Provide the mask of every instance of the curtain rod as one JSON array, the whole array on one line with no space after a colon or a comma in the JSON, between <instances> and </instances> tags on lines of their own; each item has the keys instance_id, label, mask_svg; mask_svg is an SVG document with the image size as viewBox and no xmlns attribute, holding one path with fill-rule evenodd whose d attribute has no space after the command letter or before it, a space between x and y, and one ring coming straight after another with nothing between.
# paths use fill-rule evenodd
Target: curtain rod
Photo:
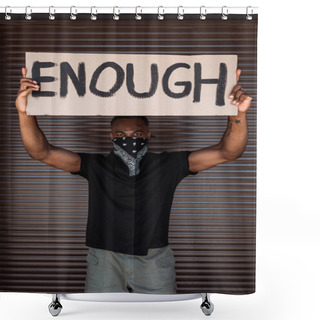
<instances>
[{"instance_id":1,"label":"curtain rod","mask_svg":"<svg viewBox=\"0 0 320 320\"><path fill-rule=\"evenodd\" d=\"M209 14L223 14L221 15L236 14L252 15L258 13L258 7L246 6L248 7L229 7L225 6L215 7L207 7L203 6L195 7L186 7L182 6L176 7L165 7L161 6L155 7L144 7L140 6L132 7L123 7L119 6L109 7L91 6L93 7L73 6L66 7L54 6L47 7L33 6L27 6L23 7L17 6L0 6L0 13L5 13L6 15L15 14L24 14L28 16L39 13L47 13L51 15L58 14L68 13L72 15L81 14L92 14L90 15L109 14L117 15L124 14L135 14L136 16L142 14L155 14L159 15L174 14L181 16L189 14L199 14L203 17Z\"/></svg>"}]
</instances>

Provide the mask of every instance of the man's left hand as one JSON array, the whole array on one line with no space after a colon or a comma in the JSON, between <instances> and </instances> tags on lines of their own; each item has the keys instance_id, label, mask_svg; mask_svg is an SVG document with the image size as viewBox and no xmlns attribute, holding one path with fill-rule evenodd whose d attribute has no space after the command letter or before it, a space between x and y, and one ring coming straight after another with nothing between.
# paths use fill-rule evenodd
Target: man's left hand
<instances>
[{"instance_id":1,"label":"man's left hand","mask_svg":"<svg viewBox=\"0 0 320 320\"><path fill-rule=\"evenodd\" d=\"M238 111L239 113L243 113L247 111L251 105L252 97L242 89L241 85L237 84L233 87L233 88L229 96L229 98L233 100L232 101L231 103L238 106ZM238 81L241 73L241 69L237 69L236 74L236 78L238 83Z\"/></svg>"}]
</instances>

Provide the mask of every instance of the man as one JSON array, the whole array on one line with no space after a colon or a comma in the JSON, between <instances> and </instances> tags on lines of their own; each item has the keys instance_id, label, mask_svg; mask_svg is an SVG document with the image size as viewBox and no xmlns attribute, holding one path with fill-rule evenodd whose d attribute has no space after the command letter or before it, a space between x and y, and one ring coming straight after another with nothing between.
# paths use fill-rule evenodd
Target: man
<instances>
[{"instance_id":1,"label":"man","mask_svg":"<svg viewBox=\"0 0 320 320\"><path fill-rule=\"evenodd\" d=\"M229 117L226 131L219 144L191 152L187 151L177 152L163 152L159 154L147 152L147 146L150 134L147 117L116 117L112 119L110 136L115 149L107 156L99 154L75 153L50 144L39 127L35 116L26 115L27 98L30 92L39 90L38 84L33 80L26 77L26 69L22 67L22 76L16 102L18 113L22 140L26 150L30 156L49 165L86 178L89 185L89 210L87 227L86 244L89 248L87 259L88 265L85 292L124 292L173 294L176 290L175 279L174 256L168 242L168 232L170 211L175 190L180 181L186 176L238 158L245 149L248 138L246 112L250 108L251 97L243 91L239 84L234 87L229 97L238 108L238 115ZM241 71L237 69L237 82L240 76Z\"/></svg>"}]
</instances>

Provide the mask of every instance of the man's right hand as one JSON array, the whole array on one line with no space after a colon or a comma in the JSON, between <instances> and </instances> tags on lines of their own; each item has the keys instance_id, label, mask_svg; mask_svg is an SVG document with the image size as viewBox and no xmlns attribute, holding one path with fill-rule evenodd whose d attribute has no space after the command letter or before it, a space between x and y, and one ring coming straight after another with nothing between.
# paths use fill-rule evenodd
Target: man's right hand
<instances>
[{"instance_id":1,"label":"man's right hand","mask_svg":"<svg viewBox=\"0 0 320 320\"><path fill-rule=\"evenodd\" d=\"M31 91L38 91L40 87L39 86L35 80L28 78L26 78L27 69L26 68L22 68L22 77L20 80L20 87L17 96L15 104L18 111L19 112L26 113L27 102L27 98Z\"/></svg>"},{"instance_id":2,"label":"man's right hand","mask_svg":"<svg viewBox=\"0 0 320 320\"><path fill-rule=\"evenodd\" d=\"M34 79L26 78L26 68L22 68L22 77L20 80L20 88L17 95L16 102L16 107L19 113L19 121L22 140L25 148L29 155L34 158L58 169L61 169L70 172L77 172L80 170L81 162L81 158L77 153L49 144L45 136L39 127L35 116L27 116L26 111L28 94L33 91L38 91L39 87Z\"/></svg>"}]
</instances>

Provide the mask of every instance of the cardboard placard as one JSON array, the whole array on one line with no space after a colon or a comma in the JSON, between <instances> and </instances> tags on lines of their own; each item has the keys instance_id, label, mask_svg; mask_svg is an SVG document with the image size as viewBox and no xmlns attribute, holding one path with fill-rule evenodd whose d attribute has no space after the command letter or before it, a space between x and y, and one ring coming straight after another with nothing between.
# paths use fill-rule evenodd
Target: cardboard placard
<instances>
[{"instance_id":1,"label":"cardboard placard","mask_svg":"<svg viewBox=\"0 0 320 320\"><path fill-rule=\"evenodd\" d=\"M182 115L193 116L200 115L237 115L237 106L232 105L228 96L236 82L237 55L179 55L157 54L112 54L52 53L26 52L26 58L27 76L37 81L40 85L40 90L31 94L28 100L27 114L32 115L106 115L110 116L119 115Z\"/></svg>"}]
</instances>

